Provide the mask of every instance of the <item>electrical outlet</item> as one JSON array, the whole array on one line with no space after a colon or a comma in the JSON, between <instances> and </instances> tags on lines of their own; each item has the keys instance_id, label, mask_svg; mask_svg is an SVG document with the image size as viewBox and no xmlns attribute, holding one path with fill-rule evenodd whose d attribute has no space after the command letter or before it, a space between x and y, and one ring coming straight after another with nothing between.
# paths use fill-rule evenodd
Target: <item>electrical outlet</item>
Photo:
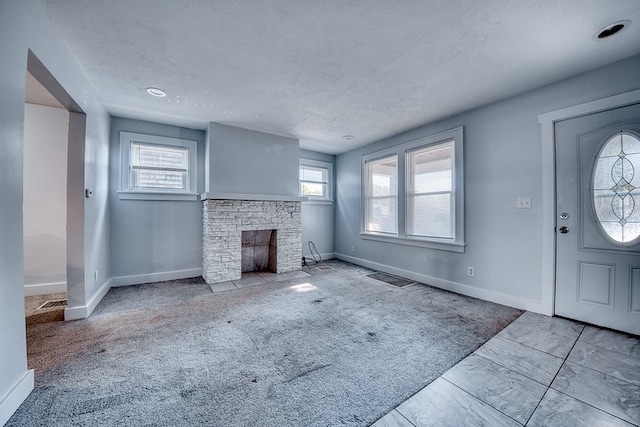
<instances>
[{"instance_id":1,"label":"electrical outlet","mask_svg":"<svg viewBox=\"0 0 640 427\"><path fill-rule=\"evenodd\" d=\"M474 277L475 275L475 268L470 266L469 266L467 271L467 275L470 277Z\"/></svg>"},{"instance_id":2,"label":"electrical outlet","mask_svg":"<svg viewBox=\"0 0 640 427\"><path fill-rule=\"evenodd\" d=\"M519 197L517 200L517 208L522 209L530 209L531 207L531 197Z\"/></svg>"},{"instance_id":3,"label":"electrical outlet","mask_svg":"<svg viewBox=\"0 0 640 427\"><path fill-rule=\"evenodd\" d=\"M356 246L354 245L352 245L351 250L351 252L355 252L356 250Z\"/></svg>"},{"instance_id":4,"label":"electrical outlet","mask_svg":"<svg viewBox=\"0 0 640 427\"><path fill-rule=\"evenodd\" d=\"M94 281L98 281L98 271L95 271L94 274Z\"/></svg>"}]
</instances>

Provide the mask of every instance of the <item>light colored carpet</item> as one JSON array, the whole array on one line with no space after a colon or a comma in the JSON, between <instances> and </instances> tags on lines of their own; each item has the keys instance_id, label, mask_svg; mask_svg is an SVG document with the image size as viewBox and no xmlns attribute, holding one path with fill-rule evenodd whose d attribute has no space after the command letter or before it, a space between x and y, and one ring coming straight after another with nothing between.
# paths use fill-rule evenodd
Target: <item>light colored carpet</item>
<instances>
[{"instance_id":1,"label":"light colored carpet","mask_svg":"<svg viewBox=\"0 0 640 427\"><path fill-rule=\"evenodd\" d=\"M518 317L521 311L421 285L398 288L364 276L370 271L337 261L321 263L334 268L321 270L312 267L312 276L213 294L201 278L111 289L89 320L35 324L28 327L29 366L36 369L36 388L9 422L8 426L107 425L310 426L368 426L447 370Z\"/></svg>"}]
</instances>

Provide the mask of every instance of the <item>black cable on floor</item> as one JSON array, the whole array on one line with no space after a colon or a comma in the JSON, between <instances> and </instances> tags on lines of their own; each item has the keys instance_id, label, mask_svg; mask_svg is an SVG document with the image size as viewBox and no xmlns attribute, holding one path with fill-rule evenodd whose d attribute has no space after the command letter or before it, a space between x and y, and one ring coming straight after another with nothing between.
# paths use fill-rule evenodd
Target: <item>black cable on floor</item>
<instances>
[{"instance_id":1,"label":"black cable on floor","mask_svg":"<svg viewBox=\"0 0 640 427\"><path fill-rule=\"evenodd\" d=\"M315 245L312 241L309 241L308 244L309 249L312 257L316 265L322 261L322 258ZM314 253L315 250L315 255ZM317 259L316 257L317 254Z\"/></svg>"}]
</instances>

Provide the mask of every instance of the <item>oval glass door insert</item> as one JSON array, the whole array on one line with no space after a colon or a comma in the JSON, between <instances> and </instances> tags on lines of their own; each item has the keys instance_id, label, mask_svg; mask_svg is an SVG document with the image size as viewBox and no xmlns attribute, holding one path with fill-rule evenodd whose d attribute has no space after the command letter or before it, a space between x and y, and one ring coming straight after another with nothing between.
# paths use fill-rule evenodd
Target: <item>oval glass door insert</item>
<instances>
[{"instance_id":1,"label":"oval glass door insert","mask_svg":"<svg viewBox=\"0 0 640 427\"><path fill-rule=\"evenodd\" d=\"M625 246L639 239L640 235L640 139L634 135L623 131L607 140L596 159L591 189L591 193L595 214L598 222L603 233L616 243Z\"/></svg>"}]
</instances>

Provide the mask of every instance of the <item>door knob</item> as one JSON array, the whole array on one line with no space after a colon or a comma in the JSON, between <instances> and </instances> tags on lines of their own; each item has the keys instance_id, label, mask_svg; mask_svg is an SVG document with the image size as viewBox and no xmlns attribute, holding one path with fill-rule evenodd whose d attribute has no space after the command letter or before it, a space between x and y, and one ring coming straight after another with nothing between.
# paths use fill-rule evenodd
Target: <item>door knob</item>
<instances>
[{"instance_id":1,"label":"door knob","mask_svg":"<svg viewBox=\"0 0 640 427\"><path fill-rule=\"evenodd\" d=\"M560 233L563 234L567 234L569 232L569 228L567 226L563 226L559 228Z\"/></svg>"}]
</instances>

